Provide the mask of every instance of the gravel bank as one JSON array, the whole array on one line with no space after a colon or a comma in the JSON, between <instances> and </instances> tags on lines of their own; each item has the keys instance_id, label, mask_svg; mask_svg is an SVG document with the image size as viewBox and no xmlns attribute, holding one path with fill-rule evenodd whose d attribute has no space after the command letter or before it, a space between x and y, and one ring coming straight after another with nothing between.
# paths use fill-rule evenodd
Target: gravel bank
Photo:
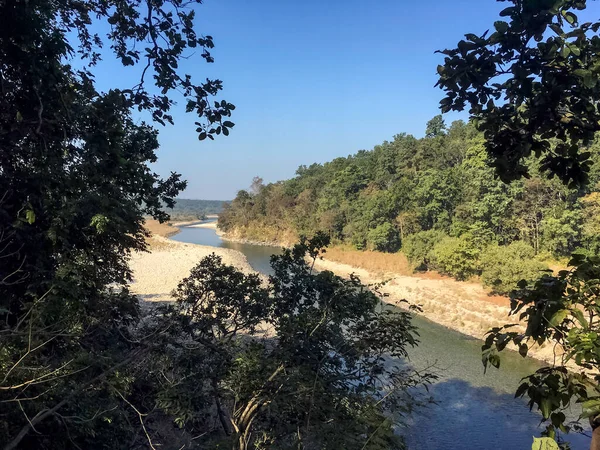
<instances>
[{"instance_id":1,"label":"gravel bank","mask_svg":"<svg viewBox=\"0 0 600 450\"><path fill-rule=\"evenodd\" d=\"M130 266L133 272L133 281L130 286L133 293L137 294L143 301L172 301L171 292L183 278L187 277L191 269L203 258L213 253L222 257L224 263L234 266L246 273L253 272L244 255L238 251L178 242L158 236L152 236L152 242L160 245L152 245L149 253L135 253L130 260Z\"/></svg>"},{"instance_id":2,"label":"gravel bank","mask_svg":"<svg viewBox=\"0 0 600 450\"><path fill-rule=\"evenodd\" d=\"M387 283L380 290L387 295L385 302L406 308L406 303L400 303L404 299L415 305L420 305L422 309L421 315L434 322L478 339L484 339L486 333L490 328L510 323L519 323L516 318L508 316L510 309L508 300L500 303L496 298L489 296L481 285L467 282L460 282L450 279L430 279L394 274L388 274L384 277L360 268L324 259L318 259L315 264L315 270L329 270L342 277L347 277L354 272L364 284L377 284L387 279ZM529 356L550 363L554 361L554 351L560 353L560 349L554 349L548 345L541 348L536 346L530 349Z\"/></svg>"}]
</instances>

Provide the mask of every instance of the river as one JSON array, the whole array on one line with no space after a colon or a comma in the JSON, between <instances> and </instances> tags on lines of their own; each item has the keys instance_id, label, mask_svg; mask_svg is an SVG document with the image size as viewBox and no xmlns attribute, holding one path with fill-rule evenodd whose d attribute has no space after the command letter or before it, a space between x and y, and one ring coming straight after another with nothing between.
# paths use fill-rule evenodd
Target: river
<instances>
[{"instance_id":1,"label":"river","mask_svg":"<svg viewBox=\"0 0 600 450\"><path fill-rule=\"evenodd\" d=\"M530 412L524 400L513 398L521 378L540 368L540 363L531 359L524 359L514 352L503 352L501 370L491 369L484 375L481 360L481 341L467 336L434 323L422 317L417 316L413 319L420 332L420 345L410 351L410 362L417 370L435 364L439 378L429 389L436 403L422 409L415 414L406 430L399 430L405 437L411 450L530 450L533 436L539 436L541 430L539 413ZM233 249L243 253L252 267L262 273L270 273L269 259L271 254L280 253L280 248L237 243L222 240L213 229L204 228L182 227L172 240ZM590 439L585 436L572 434L566 437L573 450L588 450Z\"/></svg>"}]
</instances>

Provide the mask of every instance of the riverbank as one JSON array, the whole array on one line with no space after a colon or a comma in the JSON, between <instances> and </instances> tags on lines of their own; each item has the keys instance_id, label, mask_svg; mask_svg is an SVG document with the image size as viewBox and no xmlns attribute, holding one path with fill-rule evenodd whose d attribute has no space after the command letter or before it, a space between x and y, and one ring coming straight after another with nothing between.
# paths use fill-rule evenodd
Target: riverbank
<instances>
[{"instance_id":1,"label":"riverbank","mask_svg":"<svg viewBox=\"0 0 600 450\"><path fill-rule=\"evenodd\" d=\"M209 222L205 222L197 223L189 225L190 228L205 228L217 230L217 222L215 221L211 221Z\"/></svg>"},{"instance_id":2,"label":"riverbank","mask_svg":"<svg viewBox=\"0 0 600 450\"><path fill-rule=\"evenodd\" d=\"M386 295L385 302L406 309L408 304L420 306L421 310L418 314L438 324L472 337L483 340L487 331L493 327L497 327L510 323L518 323L517 318L509 318L510 304L507 298L489 295L482 286L475 283L459 282L449 278L434 279L388 273L382 276L361 268L325 259L316 260L315 270L328 270L345 278L355 273L366 285L385 283L379 290ZM540 347L536 346L530 349L528 356L549 363L554 362L556 349L549 345ZM520 325L522 331L524 326Z\"/></svg>"},{"instance_id":3,"label":"riverbank","mask_svg":"<svg viewBox=\"0 0 600 450\"><path fill-rule=\"evenodd\" d=\"M318 270L328 270L342 277L349 277L351 273L358 275L364 284L378 284L386 282L381 291L387 295L385 301L402 308L407 308L405 300L414 305L419 305L421 309L420 315L438 324L471 337L482 340L491 328L519 322L513 317L509 317L510 301L507 297L492 295L480 283L459 281L434 273L413 274L409 264L397 255L381 254L377 252L362 252L357 256L355 251L349 251L342 248L334 247L327 250L322 259L317 260L314 267ZM528 354L532 357L550 363L555 359L554 350L550 345L532 348ZM256 244L255 242L228 235L221 235L222 239L245 243ZM271 243L261 242L261 245L284 246L281 242Z\"/></svg>"},{"instance_id":4,"label":"riverbank","mask_svg":"<svg viewBox=\"0 0 600 450\"><path fill-rule=\"evenodd\" d=\"M151 233L148 242L150 251L134 253L130 260L130 267L133 273L133 280L130 286L132 292L144 301L172 301L171 293L177 286L179 282L189 275L191 269L199 263L201 259L213 253L221 257L224 263L231 265L246 273L254 272L243 253L233 250L179 242L166 238L177 233L179 230L171 226L153 221L147 221L146 226Z\"/></svg>"},{"instance_id":5,"label":"riverbank","mask_svg":"<svg viewBox=\"0 0 600 450\"><path fill-rule=\"evenodd\" d=\"M280 247L291 247L298 241L298 237L290 231L281 232L281 230L276 230L260 228L255 230L251 229L243 229L245 230L236 229L226 233L216 227L217 234L224 240L237 243L261 246Z\"/></svg>"}]
</instances>

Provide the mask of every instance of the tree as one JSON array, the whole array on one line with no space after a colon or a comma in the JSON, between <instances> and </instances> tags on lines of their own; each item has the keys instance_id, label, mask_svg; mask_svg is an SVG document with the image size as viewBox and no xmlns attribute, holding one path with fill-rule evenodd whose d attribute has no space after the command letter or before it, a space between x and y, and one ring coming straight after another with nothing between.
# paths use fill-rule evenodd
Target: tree
<instances>
[{"instance_id":1,"label":"tree","mask_svg":"<svg viewBox=\"0 0 600 450\"><path fill-rule=\"evenodd\" d=\"M222 88L219 79L198 83L178 69L178 61L191 49L197 49L206 62L211 62L212 37L198 35L193 26L194 12L187 1L52 0L0 2L0 252L0 399L2 406L0 441L8 448L117 448L125 442L139 446L144 426L139 410L141 399L134 390L127 391L149 352L148 345L133 338L133 332L140 319L140 305L125 287L131 275L126 261L131 252L146 249L143 221L146 214L165 221L168 217L162 207L173 207L175 196L186 186L177 173L163 180L148 166L155 161L158 144L156 129L131 117L133 107L160 124L171 123L172 92L180 92L188 110L197 114L199 139L227 133L234 124L226 120L235 107L225 101L210 102ZM135 87L96 92L93 74L103 42L124 66L139 66L140 79ZM93 33L95 29L108 29L105 37ZM79 70L70 64L77 59Z\"/></svg>"},{"instance_id":2,"label":"tree","mask_svg":"<svg viewBox=\"0 0 600 450\"><path fill-rule=\"evenodd\" d=\"M261 177L257 176L255 176L252 180L252 182L250 188L250 192L254 195L258 195L263 190L265 186Z\"/></svg>"},{"instance_id":3,"label":"tree","mask_svg":"<svg viewBox=\"0 0 600 450\"><path fill-rule=\"evenodd\" d=\"M567 256L576 250L577 246L581 241L582 216L580 210L575 207L571 210L563 210L558 217L548 217L542 222L541 227L543 238L543 248L547 249L550 253L556 256Z\"/></svg>"},{"instance_id":4,"label":"tree","mask_svg":"<svg viewBox=\"0 0 600 450\"><path fill-rule=\"evenodd\" d=\"M598 192L594 192L580 199L583 206L582 214L583 216L583 221L582 230L584 247L587 252L592 255L600 255L600 195Z\"/></svg>"},{"instance_id":5,"label":"tree","mask_svg":"<svg viewBox=\"0 0 600 450\"><path fill-rule=\"evenodd\" d=\"M396 252L400 247L400 241L398 232L392 224L387 221L368 232L368 241L372 248L378 251L389 252Z\"/></svg>"},{"instance_id":6,"label":"tree","mask_svg":"<svg viewBox=\"0 0 600 450\"><path fill-rule=\"evenodd\" d=\"M600 95L600 84L598 83L600 50L593 34L600 30L600 22L579 23L575 12L585 9L586 0L532 1L510 0L510 5L499 14L507 20L497 20L491 33L466 34L455 49L440 51L446 56L443 65L438 66L439 80L437 85L446 91L446 96L440 103L442 112L461 111L469 104L471 114L486 137L486 149L497 172L504 181L514 180L529 173L524 161L530 155L542 156L542 168L567 183L582 184L587 180L590 166L590 153L585 150L600 129L600 113L594 104Z\"/></svg>"},{"instance_id":7,"label":"tree","mask_svg":"<svg viewBox=\"0 0 600 450\"><path fill-rule=\"evenodd\" d=\"M431 253L435 245L446 237L447 237L444 233L438 230L429 230L427 231L422 231L406 237L402 242L402 249L413 266L417 270L426 270L431 268L432 258L432 254Z\"/></svg>"},{"instance_id":8,"label":"tree","mask_svg":"<svg viewBox=\"0 0 600 450\"><path fill-rule=\"evenodd\" d=\"M173 386L185 390L175 398L171 395L169 404L198 427L196 432L208 432L206 444L212 448L218 443L242 450L256 448L261 444L279 448L368 449L402 448L402 443L393 431L395 412L399 420L418 399L408 392L416 386L431 381L430 375L421 376L411 370L389 364L389 358L405 358L407 348L416 344L416 331L410 322L410 312L383 310L379 297L354 277L347 280L326 271L314 273L311 266L328 240L324 235L317 235L270 259L274 273L264 287L257 275L244 275L215 256L205 258L178 287L176 304L164 308L164 315L155 322L161 330L167 328L160 322L167 317L171 336L167 358L160 358L155 377L165 370L170 374ZM193 366L198 376L192 378L179 368ZM193 415L189 408L190 401L198 402L199 410ZM220 431L206 425L218 422ZM266 339L261 327L270 330Z\"/></svg>"},{"instance_id":9,"label":"tree","mask_svg":"<svg viewBox=\"0 0 600 450\"><path fill-rule=\"evenodd\" d=\"M557 202L557 195L547 181L538 179L525 180L522 192L518 196L514 206L515 212L519 220L518 226L524 240L528 241L533 247L536 254L541 250L542 231L542 224L546 214Z\"/></svg>"},{"instance_id":10,"label":"tree","mask_svg":"<svg viewBox=\"0 0 600 450\"><path fill-rule=\"evenodd\" d=\"M522 241L516 241L506 246L492 245L485 249L481 256L481 267L482 269L481 278L484 284L492 288L495 293L505 295L513 291L521 280L525 280L531 282L539 278L543 271L548 270L547 266L534 259L534 248Z\"/></svg>"},{"instance_id":11,"label":"tree","mask_svg":"<svg viewBox=\"0 0 600 450\"><path fill-rule=\"evenodd\" d=\"M597 303L600 281L600 260L596 257L586 257L582 255L575 255L569 264L572 269L561 271L557 276L546 274L533 283L520 282L519 289L511 293L511 315L519 315L519 319L526 321L526 331L513 331L514 325L508 325L491 329L484 345L484 364L499 367L500 361L497 352L503 350L509 342L515 344L524 357L531 346L549 341L558 345L562 350L556 364L542 368L524 379L515 395L529 397L529 407L537 406L541 412L544 420L549 422L545 433L554 438L558 431L580 430L579 423L569 424L564 413L574 402L582 406L581 419L589 419L594 431L591 449L597 449L597 419L600 414L600 378L595 370L599 365L598 315L600 311ZM581 371L572 372L567 364L573 364Z\"/></svg>"},{"instance_id":12,"label":"tree","mask_svg":"<svg viewBox=\"0 0 600 450\"><path fill-rule=\"evenodd\" d=\"M481 251L466 235L458 238L454 237L445 237L434 245L430 253L431 265L441 272L454 277L459 280L465 280L474 275L478 274L480 265L479 258Z\"/></svg>"},{"instance_id":13,"label":"tree","mask_svg":"<svg viewBox=\"0 0 600 450\"><path fill-rule=\"evenodd\" d=\"M585 9L586 1L565 0L546 2L512 0L500 14L510 21L497 21L491 34L467 34L455 49L442 51L446 56L444 65L438 67L440 78L438 85L448 93L441 103L442 111L461 110L469 103L471 114L486 137L486 148L499 175L506 180L517 179L529 174L524 162L531 154L541 158L541 169L573 186L586 184L591 163L587 148L600 128L600 112L596 106L600 96L597 72L600 68L598 38L599 22L579 24L576 12ZM588 417L593 428L592 449L600 449L600 410L598 406L599 364L597 358L598 331L596 326L599 275L597 258L573 255L570 271L561 271L558 276L545 275L532 285L523 282L512 295L512 313L528 324L525 332L511 331L509 326L491 329L484 347L484 363L499 366L500 360L496 352L504 349L509 342L516 344L521 354L526 355L530 345L549 343L561 346L565 351L558 363L538 370L517 389L517 396L528 396L530 407L537 406L548 425L547 434L555 438L556 430L569 431L562 408L571 404L572 398L583 405L581 419ZM570 372L565 365L570 360L582 369L591 370L592 374Z\"/></svg>"},{"instance_id":14,"label":"tree","mask_svg":"<svg viewBox=\"0 0 600 450\"><path fill-rule=\"evenodd\" d=\"M431 138L445 135L446 127L445 122L442 115L437 115L433 118L427 122L426 131L426 137Z\"/></svg>"}]
</instances>

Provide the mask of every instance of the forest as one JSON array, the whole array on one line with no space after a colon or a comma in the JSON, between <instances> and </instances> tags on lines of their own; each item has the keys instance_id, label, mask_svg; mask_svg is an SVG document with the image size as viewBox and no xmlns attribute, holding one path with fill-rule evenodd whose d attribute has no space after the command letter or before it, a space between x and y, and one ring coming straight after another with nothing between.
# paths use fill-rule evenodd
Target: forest
<instances>
[{"instance_id":1,"label":"forest","mask_svg":"<svg viewBox=\"0 0 600 450\"><path fill-rule=\"evenodd\" d=\"M272 275L265 279L230 266L214 255L201 259L171 293L172 302L151 303L132 292L132 258L150 251L144 224L148 216L165 223L186 183L177 172L163 177L152 170L160 151L158 127L174 125L178 104L193 116L198 141L219 139L233 132L235 105L222 98L223 81L203 76L201 64L185 65L183 60L213 64L214 38L196 25L202 0L0 0L0 395L0 446L4 449L213 449L402 450L407 446L399 430L410 425L415 408L432 404L427 389L436 374L411 367L407 352L420 342L412 317L419 305L390 311L378 285L364 285L356 276L340 277L329 271L314 272L314 262L331 242L384 252L405 252L417 270L435 269L461 279L478 276L496 292L510 292L512 317L482 337L482 369L501 366L500 353L512 345L524 359L533 345L564 349L551 364L542 365L515 385L515 397L523 397L543 424L533 449L568 449L568 432L591 431L590 449L600 450L600 259L598 255L600 157L596 135L600 130L600 22L578 22L586 0L503 0L499 19L483 35L469 33L452 48L441 51L437 86L442 90L441 113L468 110L471 122L446 125L439 116L430 121L423 140L402 134L370 151L299 169L296 178L264 186L258 178L224 210L219 224L227 232L297 241L271 260ZM122 67L139 75L128 88L115 83ZM113 60L108 87L96 82L104 60ZM557 261L565 268L557 272L539 272ZM469 435L455 438L468 449ZM514 329L516 319L527 326Z\"/></svg>"},{"instance_id":2,"label":"forest","mask_svg":"<svg viewBox=\"0 0 600 450\"><path fill-rule=\"evenodd\" d=\"M205 218L207 215L218 214L222 212L223 206L226 202L217 200L182 199L178 198L172 208L168 209L169 214L171 221L182 221L197 220Z\"/></svg>"},{"instance_id":3,"label":"forest","mask_svg":"<svg viewBox=\"0 0 600 450\"><path fill-rule=\"evenodd\" d=\"M405 134L399 134L368 151L362 150L351 156L338 158L326 163L299 167L294 178L266 185L254 185L249 191L241 190L220 216L218 225L222 230L258 240L282 240L323 231L335 242L350 245L359 250L367 249L385 252L403 252L416 270L435 270L462 280L477 276L496 293L507 294L523 279L534 280L550 266L557 266L574 252L597 256L600 247L600 140L593 141L586 150L591 154L590 182L584 187L567 186L541 169L539 159L532 155L526 162L530 177L505 183L496 175L484 147L484 137L473 124L456 121L447 128L440 114L426 124L426 137L421 139Z\"/></svg>"}]
</instances>

